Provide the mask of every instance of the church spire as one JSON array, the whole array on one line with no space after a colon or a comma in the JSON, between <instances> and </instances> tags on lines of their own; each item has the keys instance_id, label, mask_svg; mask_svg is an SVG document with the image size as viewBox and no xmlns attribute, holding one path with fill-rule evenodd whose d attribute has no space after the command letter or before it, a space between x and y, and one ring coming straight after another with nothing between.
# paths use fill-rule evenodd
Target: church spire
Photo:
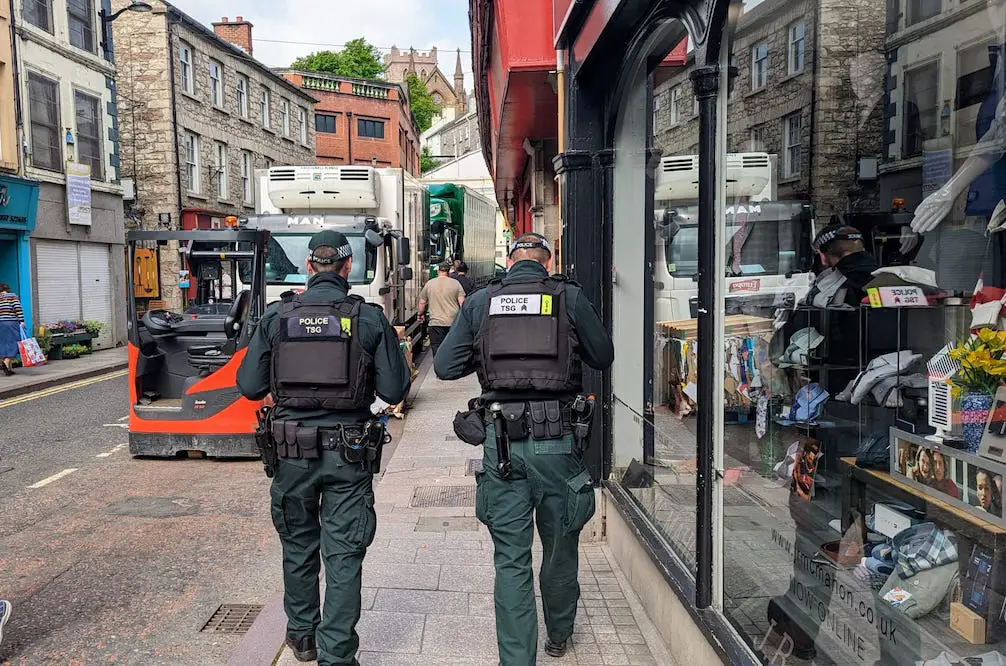
<instances>
[{"instance_id":1,"label":"church spire","mask_svg":"<svg viewBox=\"0 0 1006 666\"><path fill-rule=\"evenodd\" d=\"M460 116L466 112L466 102L467 100L464 88L464 77L461 60L460 49L458 49L454 77L455 104L457 115Z\"/></svg>"}]
</instances>

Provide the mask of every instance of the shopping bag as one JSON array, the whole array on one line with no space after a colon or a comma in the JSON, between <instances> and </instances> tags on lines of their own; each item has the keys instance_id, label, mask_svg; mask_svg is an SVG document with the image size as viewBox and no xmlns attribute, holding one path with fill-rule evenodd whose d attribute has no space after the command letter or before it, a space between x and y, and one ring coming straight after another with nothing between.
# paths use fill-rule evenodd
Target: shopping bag
<instances>
[{"instance_id":1,"label":"shopping bag","mask_svg":"<svg viewBox=\"0 0 1006 666\"><path fill-rule=\"evenodd\" d=\"M28 338L25 330L22 326L20 330L21 339L18 343L18 347L23 367L32 367L46 363L46 359L37 341L34 337Z\"/></svg>"}]
</instances>

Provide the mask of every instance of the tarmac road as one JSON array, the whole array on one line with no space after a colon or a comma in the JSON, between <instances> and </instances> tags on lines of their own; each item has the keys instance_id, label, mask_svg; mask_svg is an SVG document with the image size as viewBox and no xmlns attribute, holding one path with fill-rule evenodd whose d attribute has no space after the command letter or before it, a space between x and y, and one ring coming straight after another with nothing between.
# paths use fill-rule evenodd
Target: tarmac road
<instances>
[{"instance_id":1,"label":"tarmac road","mask_svg":"<svg viewBox=\"0 0 1006 666\"><path fill-rule=\"evenodd\" d=\"M200 632L220 604L264 604L281 586L279 544L269 517L267 480L258 461L220 462L209 460L133 460L126 447L127 389L121 372L0 403L0 577L0 597L12 601L15 610L0 646L0 662L19 666L107 664L202 666L225 664L240 635Z\"/></svg>"}]
</instances>

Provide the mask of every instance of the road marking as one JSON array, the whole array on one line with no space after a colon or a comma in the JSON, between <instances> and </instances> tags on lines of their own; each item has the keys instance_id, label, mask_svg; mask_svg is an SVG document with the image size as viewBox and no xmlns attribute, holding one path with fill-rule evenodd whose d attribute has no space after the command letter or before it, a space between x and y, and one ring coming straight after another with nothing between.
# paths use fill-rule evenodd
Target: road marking
<instances>
[{"instance_id":1,"label":"road marking","mask_svg":"<svg viewBox=\"0 0 1006 666\"><path fill-rule=\"evenodd\" d=\"M75 472L78 468L68 468L27 487L31 489L37 489L43 487Z\"/></svg>"},{"instance_id":2,"label":"road marking","mask_svg":"<svg viewBox=\"0 0 1006 666\"><path fill-rule=\"evenodd\" d=\"M111 456L122 449L129 445L124 443L116 446L109 451L102 453L96 455L96 458L105 458Z\"/></svg>"},{"instance_id":3,"label":"road marking","mask_svg":"<svg viewBox=\"0 0 1006 666\"><path fill-rule=\"evenodd\" d=\"M101 382L125 376L128 374L128 370L121 370L106 374L46 389L0 402L0 409L21 404L52 395L67 391L92 385Z\"/></svg>"},{"instance_id":4,"label":"road marking","mask_svg":"<svg viewBox=\"0 0 1006 666\"><path fill-rule=\"evenodd\" d=\"M127 415L118 419L116 420L120 423L129 419L129 415Z\"/></svg>"},{"instance_id":5,"label":"road marking","mask_svg":"<svg viewBox=\"0 0 1006 666\"><path fill-rule=\"evenodd\" d=\"M129 425L126 423L113 423L109 424L103 424L103 427L115 427L119 428L128 429Z\"/></svg>"}]
</instances>

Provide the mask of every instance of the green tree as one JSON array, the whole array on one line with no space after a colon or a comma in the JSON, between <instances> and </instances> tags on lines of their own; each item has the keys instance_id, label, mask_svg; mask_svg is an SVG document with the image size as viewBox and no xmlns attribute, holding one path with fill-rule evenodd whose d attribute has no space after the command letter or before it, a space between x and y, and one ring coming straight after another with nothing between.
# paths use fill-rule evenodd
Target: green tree
<instances>
[{"instance_id":1,"label":"green tree","mask_svg":"<svg viewBox=\"0 0 1006 666\"><path fill-rule=\"evenodd\" d=\"M424 132L431 127L433 117L439 110L430 93L426 84L413 73L409 73L406 79L411 110L417 126L420 132Z\"/></svg>"},{"instance_id":2,"label":"green tree","mask_svg":"<svg viewBox=\"0 0 1006 666\"><path fill-rule=\"evenodd\" d=\"M435 160L429 147L430 146L424 146L421 151L420 160L421 175L438 168L441 164L440 160Z\"/></svg>"},{"instance_id":3,"label":"green tree","mask_svg":"<svg viewBox=\"0 0 1006 666\"><path fill-rule=\"evenodd\" d=\"M385 70L380 51L363 38L357 38L346 43L343 49L337 52L331 51L325 51L314 53L298 59L292 64L292 68L307 71L314 71L325 72L347 77L371 80L381 78Z\"/></svg>"}]
</instances>

